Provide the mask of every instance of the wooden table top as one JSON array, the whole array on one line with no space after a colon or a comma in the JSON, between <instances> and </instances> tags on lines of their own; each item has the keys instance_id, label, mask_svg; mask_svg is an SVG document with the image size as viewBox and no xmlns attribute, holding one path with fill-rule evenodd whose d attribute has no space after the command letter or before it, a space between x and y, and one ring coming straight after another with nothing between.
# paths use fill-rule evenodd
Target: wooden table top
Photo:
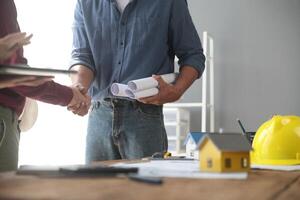
<instances>
[{"instance_id":1,"label":"wooden table top","mask_svg":"<svg viewBox=\"0 0 300 200\"><path fill-rule=\"evenodd\" d=\"M219 180L197 179L185 179L165 178L163 185L150 185L145 183L137 182L124 178L111 177L85 178L50 178L30 176L23 176L17 175L13 172L0 174L0 199L11 200L72 200L76 199L93 200L113 200L117 199L144 200L183 200L205 199L216 200L237 199L241 200L283 199L281 200L300 199L300 172L260 171L251 171L247 180Z\"/></svg>"}]
</instances>

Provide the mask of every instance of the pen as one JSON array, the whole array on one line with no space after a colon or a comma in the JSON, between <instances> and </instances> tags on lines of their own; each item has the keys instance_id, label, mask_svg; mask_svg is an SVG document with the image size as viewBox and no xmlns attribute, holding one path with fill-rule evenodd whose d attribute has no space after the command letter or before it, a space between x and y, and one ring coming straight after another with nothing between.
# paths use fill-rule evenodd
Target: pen
<instances>
[{"instance_id":1,"label":"pen","mask_svg":"<svg viewBox=\"0 0 300 200\"><path fill-rule=\"evenodd\" d=\"M242 130L245 135L246 135L246 131L240 120L241 119L237 119L237 121Z\"/></svg>"},{"instance_id":2,"label":"pen","mask_svg":"<svg viewBox=\"0 0 300 200\"><path fill-rule=\"evenodd\" d=\"M184 156L171 156L173 157L163 158L150 158L147 160L175 160L186 161L195 160L192 158L187 158Z\"/></svg>"},{"instance_id":3,"label":"pen","mask_svg":"<svg viewBox=\"0 0 300 200\"><path fill-rule=\"evenodd\" d=\"M163 182L162 178L158 177L149 177L141 176L137 174L133 174L129 173L127 177L132 180L135 181L151 184L158 185L162 184Z\"/></svg>"}]
</instances>

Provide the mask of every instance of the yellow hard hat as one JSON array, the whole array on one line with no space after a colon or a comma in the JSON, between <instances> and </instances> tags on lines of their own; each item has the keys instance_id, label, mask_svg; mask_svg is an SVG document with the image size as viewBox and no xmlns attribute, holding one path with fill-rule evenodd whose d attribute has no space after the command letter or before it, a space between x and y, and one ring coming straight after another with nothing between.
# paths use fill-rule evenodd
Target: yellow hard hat
<instances>
[{"instance_id":1,"label":"yellow hard hat","mask_svg":"<svg viewBox=\"0 0 300 200\"><path fill-rule=\"evenodd\" d=\"M300 164L300 117L296 116L279 116L274 116L274 117L260 126L255 135L252 146L254 150L251 153L251 164L262 165L295 165Z\"/></svg>"}]
</instances>

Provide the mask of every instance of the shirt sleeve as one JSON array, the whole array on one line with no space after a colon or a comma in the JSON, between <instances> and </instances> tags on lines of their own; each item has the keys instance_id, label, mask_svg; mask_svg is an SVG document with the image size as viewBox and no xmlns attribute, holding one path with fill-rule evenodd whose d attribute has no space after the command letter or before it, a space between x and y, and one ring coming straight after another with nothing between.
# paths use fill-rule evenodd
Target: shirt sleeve
<instances>
[{"instance_id":1,"label":"shirt sleeve","mask_svg":"<svg viewBox=\"0 0 300 200\"><path fill-rule=\"evenodd\" d=\"M67 106L73 98L73 94L72 90L68 87L59 84L52 81L46 83L36 87L20 86L12 88L11 89L17 93L22 96L28 97L39 101L56 105Z\"/></svg>"},{"instance_id":2,"label":"shirt sleeve","mask_svg":"<svg viewBox=\"0 0 300 200\"><path fill-rule=\"evenodd\" d=\"M198 71L198 78L201 76L205 68L205 57L203 53L203 50L200 39L189 12L186 0L174 0L172 6L170 22L169 31L170 44L175 54L179 60L178 65L179 63L180 68L184 66L190 66L194 68Z\"/></svg>"},{"instance_id":3,"label":"shirt sleeve","mask_svg":"<svg viewBox=\"0 0 300 200\"><path fill-rule=\"evenodd\" d=\"M0 11L0 37L3 37L9 34L13 33L20 32L20 28L17 19L17 12L14 1L2 1ZM15 63L22 64L27 64L27 61L23 54L23 48L21 47L10 57L7 59L1 62L1 63L6 64L17 64Z\"/></svg>"},{"instance_id":4,"label":"shirt sleeve","mask_svg":"<svg viewBox=\"0 0 300 200\"><path fill-rule=\"evenodd\" d=\"M93 58L91 48L90 50L89 40L86 32L84 18L83 10L82 1L78 0L75 9L73 27L72 25L73 37L73 46L71 55L71 59L70 68L75 65L83 65L95 72L95 66Z\"/></svg>"}]
</instances>

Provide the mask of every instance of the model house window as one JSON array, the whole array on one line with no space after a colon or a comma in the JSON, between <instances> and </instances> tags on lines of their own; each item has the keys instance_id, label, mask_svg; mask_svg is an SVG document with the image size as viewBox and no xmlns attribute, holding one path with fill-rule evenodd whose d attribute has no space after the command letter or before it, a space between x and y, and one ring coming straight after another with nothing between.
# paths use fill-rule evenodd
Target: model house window
<instances>
[{"instance_id":1,"label":"model house window","mask_svg":"<svg viewBox=\"0 0 300 200\"><path fill-rule=\"evenodd\" d=\"M248 159L246 158L241 158L241 167L243 168L247 168L248 166Z\"/></svg>"},{"instance_id":2,"label":"model house window","mask_svg":"<svg viewBox=\"0 0 300 200\"><path fill-rule=\"evenodd\" d=\"M226 158L225 161L225 168L231 168L231 159L230 158Z\"/></svg>"},{"instance_id":3,"label":"model house window","mask_svg":"<svg viewBox=\"0 0 300 200\"><path fill-rule=\"evenodd\" d=\"M208 158L207 161L207 168L212 168L213 167L213 163L211 158Z\"/></svg>"}]
</instances>

